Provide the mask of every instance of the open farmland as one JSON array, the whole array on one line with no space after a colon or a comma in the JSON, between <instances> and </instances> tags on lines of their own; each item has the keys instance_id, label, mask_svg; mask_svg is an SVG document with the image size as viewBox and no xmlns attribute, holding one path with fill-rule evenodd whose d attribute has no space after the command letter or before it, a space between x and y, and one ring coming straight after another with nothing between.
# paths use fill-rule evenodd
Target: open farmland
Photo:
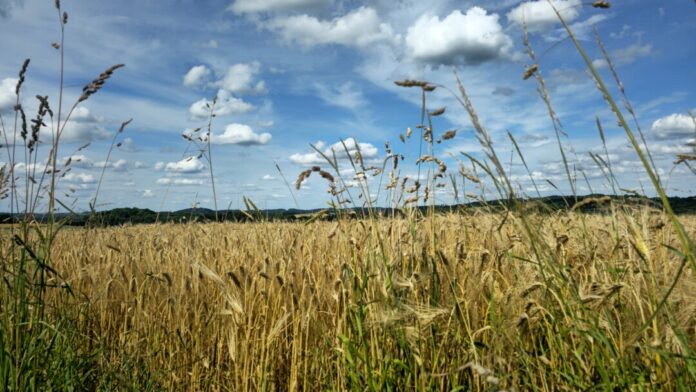
<instances>
[{"instance_id":1,"label":"open farmland","mask_svg":"<svg viewBox=\"0 0 696 392\"><path fill-rule=\"evenodd\" d=\"M97 352L91 360L95 370L86 380L92 387L182 390L321 390L338 388L409 389L521 390L535 385L548 390L584 389L594 385L615 385L622 388L679 389L694 385L687 369L696 338L696 280L676 252L666 247L676 242L663 214L645 209L617 210L609 215L562 213L553 215L451 214L420 219L344 220L339 222L155 225L61 231L54 245L55 268L75 295L50 290L45 300L50 320L70 322L68 337L58 337L56 343L76 357ZM683 217L689 234L696 232L696 217ZM3 259L8 259L9 237L2 238ZM2 285L2 297L13 295ZM660 301L671 290L668 301Z\"/></svg>"},{"instance_id":2,"label":"open farmland","mask_svg":"<svg viewBox=\"0 0 696 392\"><path fill-rule=\"evenodd\" d=\"M458 2L293 0L121 1L0 0L0 37L0 87L0 391L614 391L696 391L696 109L692 106L695 52L683 44L696 35L692 2L543 0Z\"/></svg>"}]
</instances>

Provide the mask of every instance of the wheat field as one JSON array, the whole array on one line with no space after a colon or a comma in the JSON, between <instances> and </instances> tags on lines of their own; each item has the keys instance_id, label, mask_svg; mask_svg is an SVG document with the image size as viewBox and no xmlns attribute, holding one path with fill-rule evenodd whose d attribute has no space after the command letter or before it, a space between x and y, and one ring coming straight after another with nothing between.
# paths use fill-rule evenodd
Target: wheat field
<instances>
[{"instance_id":1,"label":"wheat field","mask_svg":"<svg viewBox=\"0 0 696 392\"><path fill-rule=\"evenodd\" d=\"M420 122L397 136L404 145L418 146L418 157L409 160L387 142L383 161L365 160L359 142L340 139L341 152L310 145L326 162L303 166L294 185L298 192L311 176L328 186L327 209L298 217L304 222L273 221L244 195L245 210L234 210L245 222L221 222L212 155L213 122L217 97L206 105L208 125L183 133L190 159L205 159L210 177L211 222L107 226L97 201L112 152L123 145L119 138L131 121L124 121L114 134L85 213L76 212L64 202L60 184L71 169L72 157L63 160L63 133L72 114L103 87L124 64L113 65L86 84L74 104L65 103L65 31L69 19L59 0L54 3L60 35L51 45L60 58L58 97L39 96L38 115L27 123L22 88L31 59L25 59L14 84L14 122L0 121L9 163L0 167L0 200L6 199L10 210L0 229L0 389L11 391L346 391L539 391L696 390L696 215L677 214L614 65L597 32L594 37L604 62L591 59L570 25L550 1L549 5L624 135L641 168L641 191L621 188L613 170L601 120L595 119L604 153L589 152L613 196L594 194L584 168L567 159L574 154L554 107L538 60L523 24L524 46L530 61L520 73L523 80L533 79L549 116L570 190L561 209L546 204L514 135L507 131L512 146L509 166L501 158L456 69L452 88L419 80L394 80L395 84L421 97ZM469 130L478 142L476 157L463 151L446 166L437 144L455 138L457 130L434 130L433 120L451 109L430 107L434 90L450 94L471 122ZM531 198L512 174L513 158L521 162L539 198ZM677 161L694 173L695 153L676 155ZM452 192L456 203L450 207L437 200L438 192ZM608 86L600 74L600 63L609 68L614 86ZM298 201L278 163L273 161L291 197ZM606 11L610 2L596 1L586 6ZM579 195L580 174L592 195ZM39 140L49 122L51 139ZM415 165L414 176L403 165ZM81 218L82 227L68 227Z\"/></svg>"},{"instance_id":2,"label":"wheat field","mask_svg":"<svg viewBox=\"0 0 696 392\"><path fill-rule=\"evenodd\" d=\"M614 386L630 389L681 389L689 386L689 353L696 349L696 279L667 246L677 243L662 213L645 208L614 208L610 213L593 215L570 212L515 216L473 210L434 216L303 223L238 223L128 226L109 228L63 230L54 241L54 267L75 294L50 291L46 307L56 320L71 312L75 354L99 352L94 361L94 389L211 390L453 390L573 390ZM696 218L690 215L683 220L690 235L696 232ZM658 302L670 289L672 294L663 306ZM11 249L5 237L1 249ZM684 276L670 288L678 273Z\"/></svg>"}]
</instances>

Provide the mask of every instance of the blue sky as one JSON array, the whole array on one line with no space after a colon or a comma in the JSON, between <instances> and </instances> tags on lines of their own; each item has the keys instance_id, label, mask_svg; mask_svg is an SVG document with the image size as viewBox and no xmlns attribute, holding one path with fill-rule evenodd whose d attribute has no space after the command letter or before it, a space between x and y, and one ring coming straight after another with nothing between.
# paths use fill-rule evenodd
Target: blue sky
<instances>
[{"instance_id":1,"label":"blue sky","mask_svg":"<svg viewBox=\"0 0 696 392\"><path fill-rule=\"evenodd\" d=\"M166 210L190 207L193 202L212 208L208 163L204 160L188 159L193 151L181 134L206 124L205 103L217 95L217 115L213 122L213 159L219 208L240 207L242 195L252 198L261 208L323 207L329 198L325 181L313 175L293 197L275 167L276 161L290 183L307 167L322 162L309 143L327 151L342 139L359 143L366 161L382 165L386 142L406 159L395 176L416 178L420 92L395 86L393 81L410 77L456 88L452 68L456 67L506 168L522 193L537 194L518 157L513 155L506 131L516 137L542 194L569 192L553 128L534 79L522 80L524 69L531 63L524 50L520 24L523 15L554 107L566 134L561 140L578 175L578 193L612 191L588 153L604 153L594 120L598 116L605 129L610 158L621 187L654 193L627 142L546 2L488 1L414 1L271 0L61 1L69 16L66 32L66 97L69 103L78 98L83 86L112 64L126 63L99 92L82 105L66 129L58 157L73 157L72 169L59 183L66 202L83 211L94 194L112 137L122 121L133 118L110 157L97 204L99 209L129 206ZM676 154L691 152L695 129L687 111L696 109L696 45L696 5L689 1L615 1L610 9L598 9L578 0L559 0L554 2L575 29L606 81L612 78L593 39L592 26L596 27L615 63L663 179L672 195L696 194L696 181L685 165L673 166ZM12 135L15 78L25 58L32 58L21 102L31 117L37 108L36 94L47 95L56 109L59 54L50 44L59 39L59 25L52 1L0 0L0 110L7 135ZM483 157L465 112L445 89L439 88L429 95L429 108L447 107L446 113L434 120L435 137L452 128L459 129L455 138L435 145L435 152L454 173L461 162L470 171L471 167L460 151ZM493 196L490 189L467 183L463 192ZM453 202L451 186L434 192L441 203ZM355 176L344 158L342 170L348 183ZM398 137L410 127L415 132L405 145ZM377 193L380 176L369 178L371 192ZM0 162L9 162L7 148L2 147ZM0 211L9 209L7 200L0 202ZM49 148L42 146L39 165ZM75 152L85 142L92 142L88 148Z\"/></svg>"}]
</instances>

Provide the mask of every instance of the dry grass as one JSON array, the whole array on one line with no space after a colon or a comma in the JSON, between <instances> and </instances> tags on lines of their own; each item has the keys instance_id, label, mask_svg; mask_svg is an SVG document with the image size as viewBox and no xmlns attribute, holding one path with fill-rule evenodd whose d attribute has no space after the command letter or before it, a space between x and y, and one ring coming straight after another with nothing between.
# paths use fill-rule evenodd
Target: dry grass
<instances>
[{"instance_id":1,"label":"dry grass","mask_svg":"<svg viewBox=\"0 0 696 392\"><path fill-rule=\"evenodd\" d=\"M688 360L676 357L696 350L696 278L688 271L676 285L664 309L652 322L648 319L678 273L681 259L665 246L678 243L662 215L645 209L604 215L584 215L572 212L555 215L527 215L523 219L535 228L532 240L521 231L522 220L513 216L497 231L503 216L489 213L453 214L418 221L405 219L329 222L137 226L63 231L54 242L55 267L72 287L75 297L51 296L45 300L57 314L81 306L85 310L77 327L83 345L110 347L99 360L102 369L123 367L124 357L135 363L133 379L147 378L159 390L241 390L410 389L450 389L458 386L468 390L513 389L573 390L595 385L674 389L683 384ZM696 233L696 216L682 219L689 233ZM1 249L11 249L5 236Z\"/></svg>"}]
</instances>

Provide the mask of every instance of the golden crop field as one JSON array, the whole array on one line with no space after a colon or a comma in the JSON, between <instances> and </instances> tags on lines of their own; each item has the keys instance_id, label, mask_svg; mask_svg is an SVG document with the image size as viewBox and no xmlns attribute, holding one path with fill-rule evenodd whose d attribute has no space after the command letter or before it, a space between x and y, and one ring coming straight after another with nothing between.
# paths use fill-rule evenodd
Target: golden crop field
<instances>
[{"instance_id":1,"label":"golden crop field","mask_svg":"<svg viewBox=\"0 0 696 392\"><path fill-rule=\"evenodd\" d=\"M342 220L336 222L152 225L62 231L54 241L54 267L63 283L69 284L73 293L47 291L46 310L57 323L70 319L71 343L74 356L95 352L93 388L107 389L198 390L409 390L580 390L596 385L613 385L623 389L683 389L694 385L688 374L696 344L696 278L676 251L669 249L677 243L665 216L649 209L616 209L613 214L597 215L574 213L506 215L480 212L388 219ZM696 233L696 218L688 216L682 218L689 235ZM10 239L4 236L1 248L7 259ZM2 296L10 295L3 284Z\"/></svg>"},{"instance_id":2,"label":"golden crop field","mask_svg":"<svg viewBox=\"0 0 696 392\"><path fill-rule=\"evenodd\" d=\"M483 2L463 12L462 2L374 2L274 1L169 2L83 2L70 17L59 0L40 6L0 0L0 30L17 39L3 40L0 52L25 58L14 65L0 60L0 71L18 70L0 83L0 391L614 391L696 391L696 224L695 205L696 119L683 88L690 53L675 45L689 38L688 10L675 2L648 12L643 3L598 1ZM642 56L647 67L626 72L638 85L628 94L619 74ZM48 10L54 29L40 45L23 41L32 32L49 33ZM596 24L614 23L606 47ZM372 3L378 4L399 28L383 21ZM91 104L106 86L110 89L102 106ZM177 128L181 150L167 140ZM619 23L621 16L636 17L639 24ZM593 15L576 20L582 7ZM315 141L299 153L300 141ZM351 79L361 73L363 88ZM315 10L324 20L301 12ZM615 46L630 37L633 45Z\"/></svg>"}]
</instances>

